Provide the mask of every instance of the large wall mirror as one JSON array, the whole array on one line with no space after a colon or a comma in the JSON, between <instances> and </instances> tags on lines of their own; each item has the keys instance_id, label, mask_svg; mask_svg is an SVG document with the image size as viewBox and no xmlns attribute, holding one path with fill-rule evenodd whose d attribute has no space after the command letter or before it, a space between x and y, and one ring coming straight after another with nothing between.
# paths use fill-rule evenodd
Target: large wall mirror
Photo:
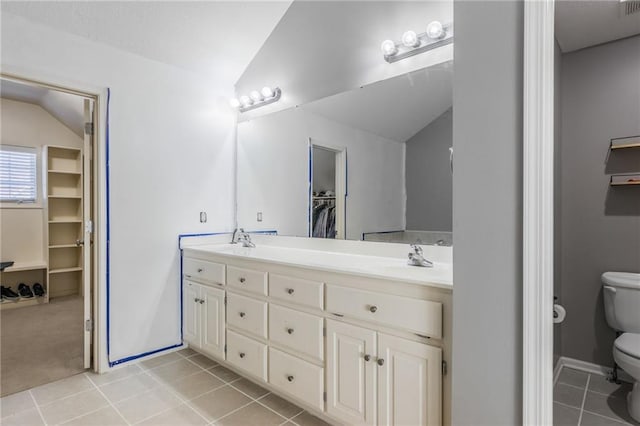
<instances>
[{"instance_id":1,"label":"large wall mirror","mask_svg":"<svg viewBox=\"0 0 640 426\"><path fill-rule=\"evenodd\" d=\"M259 116L239 119L237 131L237 223L248 230L274 230L280 235L374 241L450 245L452 240L452 93L453 61L449 59L418 69L413 69L346 91Z\"/></svg>"}]
</instances>

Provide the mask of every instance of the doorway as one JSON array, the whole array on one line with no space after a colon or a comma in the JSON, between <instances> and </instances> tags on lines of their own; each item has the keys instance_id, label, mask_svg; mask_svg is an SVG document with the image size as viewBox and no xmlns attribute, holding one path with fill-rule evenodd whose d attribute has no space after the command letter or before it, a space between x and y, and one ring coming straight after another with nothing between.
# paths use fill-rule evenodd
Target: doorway
<instances>
[{"instance_id":1,"label":"doorway","mask_svg":"<svg viewBox=\"0 0 640 426\"><path fill-rule=\"evenodd\" d=\"M309 150L309 236L314 238L345 239L346 235L345 217L346 213L346 148L328 145L310 139Z\"/></svg>"},{"instance_id":2,"label":"doorway","mask_svg":"<svg viewBox=\"0 0 640 426\"><path fill-rule=\"evenodd\" d=\"M97 97L3 75L0 81L0 94L2 105L2 127L0 151L2 170L0 177L0 225L2 229L0 244L2 299L0 307L2 353L0 360L1 394L4 396L80 373L94 365L93 323L96 296L95 287L96 250L94 246L94 229L96 225L96 183L93 156L95 151L94 125L97 114Z\"/></svg>"}]
</instances>

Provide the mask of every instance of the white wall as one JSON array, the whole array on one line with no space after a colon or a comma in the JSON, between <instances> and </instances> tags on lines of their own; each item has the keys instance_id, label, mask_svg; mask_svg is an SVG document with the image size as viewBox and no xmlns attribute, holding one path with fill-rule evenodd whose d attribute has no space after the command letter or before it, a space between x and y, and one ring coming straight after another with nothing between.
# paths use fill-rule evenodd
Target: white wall
<instances>
[{"instance_id":1,"label":"white wall","mask_svg":"<svg viewBox=\"0 0 640 426\"><path fill-rule=\"evenodd\" d=\"M0 144L5 145L32 147L37 149L38 161L38 201L33 204L1 203L0 208L0 250L2 259L17 262L43 262L46 258L46 251L44 245L44 231L42 173L42 148L47 145L65 146L81 148L84 141L39 105L1 98L0 103ZM82 99L78 98L78 103L82 103Z\"/></svg>"},{"instance_id":2,"label":"white wall","mask_svg":"<svg viewBox=\"0 0 640 426\"><path fill-rule=\"evenodd\" d=\"M179 270L178 233L230 230L233 225L232 192L234 117L226 104L232 93L232 82L209 81L195 74L43 26L5 12L2 16L1 64L4 71L65 85L111 89L110 126L110 196L111 204L110 335L111 361L180 343ZM199 224L199 211L208 211L208 224Z\"/></svg>"},{"instance_id":3,"label":"white wall","mask_svg":"<svg viewBox=\"0 0 640 426\"><path fill-rule=\"evenodd\" d=\"M337 123L298 108L279 112L250 121L238 124L238 225L248 229L276 229L280 235L308 236L309 142L310 137L317 143L347 147L348 177L346 212L346 235L348 239L361 239L363 232L382 231L404 229L405 216L404 155L404 144ZM263 222L256 222L256 214L263 211Z\"/></svg>"}]
</instances>

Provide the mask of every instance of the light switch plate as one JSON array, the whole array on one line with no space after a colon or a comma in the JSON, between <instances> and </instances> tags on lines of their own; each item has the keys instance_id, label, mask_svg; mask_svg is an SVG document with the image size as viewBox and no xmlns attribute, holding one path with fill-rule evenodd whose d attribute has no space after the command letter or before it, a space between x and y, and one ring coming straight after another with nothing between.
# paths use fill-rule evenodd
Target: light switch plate
<instances>
[{"instance_id":1,"label":"light switch plate","mask_svg":"<svg viewBox=\"0 0 640 426\"><path fill-rule=\"evenodd\" d=\"M203 211L204 212L200 212L200 222L202 223L206 223L207 221L207 213Z\"/></svg>"},{"instance_id":2,"label":"light switch plate","mask_svg":"<svg viewBox=\"0 0 640 426\"><path fill-rule=\"evenodd\" d=\"M263 218L262 217L262 212L257 212L257 220L258 222L262 222Z\"/></svg>"}]
</instances>

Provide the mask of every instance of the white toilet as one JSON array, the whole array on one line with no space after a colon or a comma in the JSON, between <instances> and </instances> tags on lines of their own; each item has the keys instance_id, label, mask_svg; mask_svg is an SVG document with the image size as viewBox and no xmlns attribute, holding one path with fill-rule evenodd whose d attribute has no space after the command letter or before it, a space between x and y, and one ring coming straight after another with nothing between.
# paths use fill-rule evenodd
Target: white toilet
<instances>
[{"instance_id":1,"label":"white toilet","mask_svg":"<svg viewBox=\"0 0 640 426\"><path fill-rule=\"evenodd\" d=\"M616 330L623 333L615 341L613 351L614 360L618 365L634 379L633 390L627 395L627 406L631 417L640 422L640 273L606 272L602 276L605 310L606 318L609 325Z\"/></svg>"}]
</instances>

